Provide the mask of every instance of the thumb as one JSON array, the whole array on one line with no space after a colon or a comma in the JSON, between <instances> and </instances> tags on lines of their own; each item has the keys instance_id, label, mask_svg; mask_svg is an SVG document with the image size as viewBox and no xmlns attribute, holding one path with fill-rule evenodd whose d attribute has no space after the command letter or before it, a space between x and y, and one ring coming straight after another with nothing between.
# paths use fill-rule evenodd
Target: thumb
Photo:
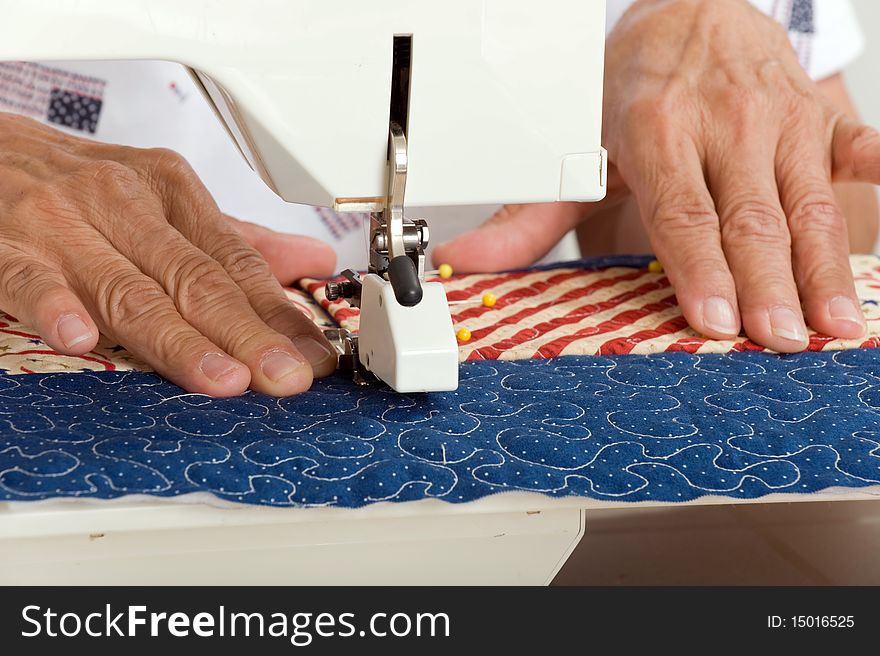
<instances>
[{"instance_id":1,"label":"thumb","mask_svg":"<svg viewBox=\"0 0 880 656\"><path fill-rule=\"evenodd\" d=\"M589 211L589 205L570 202L560 202L524 205L506 205L501 208L480 227L437 246L433 253L433 263L449 263L457 272L488 272L519 268L531 265L549 252L558 241L581 221Z\"/></svg>"},{"instance_id":2,"label":"thumb","mask_svg":"<svg viewBox=\"0 0 880 656\"><path fill-rule=\"evenodd\" d=\"M832 163L833 181L838 182L860 182L880 184L880 134L875 129L842 116L838 121L834 130L832 148Z\"/></svg>"},{"instance_id":3,"label":"thumb","mask_svg":"<svg viewBox=\"0 0 880 656\"><path fill-rule=\"evenodd\" d=\"M299 278L308 277L327 277L333 274L335 268L336 256L331 246L319 240L304 236L282 233L251 223L242 221L225 214L227 219L245 241L258 251L268 263L273 274L281 284L288 285Z\"/></svg>"}]
</instances>

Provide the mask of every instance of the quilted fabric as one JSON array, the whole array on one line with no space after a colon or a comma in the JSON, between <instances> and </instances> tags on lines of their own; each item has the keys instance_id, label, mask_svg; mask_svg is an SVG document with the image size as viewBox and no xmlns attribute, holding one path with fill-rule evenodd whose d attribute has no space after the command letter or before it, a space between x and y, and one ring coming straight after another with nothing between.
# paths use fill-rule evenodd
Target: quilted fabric
<instances>
[{"instance_id":1,"label":"quilted fabric","mask_svg":"<svg viewBox=\"0 0 880 656\"><path fill-rule=\"evenodd\" d=\"M0 375L0 499L18 501L59 497L111 498L131 493L171 496L204 490L227 500L281 506L360 506L378 501L402 501L433 498L462 503L504 490L526 490L554 496L582 496L608 500L685 501L709 494L751 499L772 492L815 492L831 486L858 487L880 483L880 350L860 350L780 356L757 353L718 355L669 354L464 363L460 390L443 394L398 395L379 387L359 388L341 377L318 382L311 391L297 398L275 399L250 393L240 398L220 400L187 393L149 373L108 371L67 374Z\"/></svg>"},{"instance_id":2,"label":"quilted fabric","mask_svg":"<svg viewBox=\"0 0 880 656\"><path fill-rule=\"evenodd\" d=\"M496 307L453 306L456 325L470 327L475 339L462 347L461 385L455 393L400 396L380 386L359 388L343 377L320 381L304 396L280 400L253 394L223 400L187 393L158 377L121 348L102 342L94 352L77 359L57 355L11 316L0 320L0 435L0 499L21 501L60 497L110 498L132 494L169 496L205 491L227 500L266 505L356 507L382 500L401 501L434 498L463 503L500 491L517 490L609 500L687 501L708 494L751 499L771 492L813 492L836 486L858 487L880 483L880 350L833 350L880 344L880 261L872 257L852 260L870 327L869 338L852 344L814 335L811 348L826 351L789 356L766 354L747 341L710 344L685 329L666 278L647 271L648 258L615 258L499 275L459 277L447 282L450 300L478 299L487 290L499 296ZM322 306L346 327L357 328L357 310L321 299L323 282L304 285L316 296L291 290L291 300L318 324L332 325Z\"/></svg>"},{"instance_id":3,"label":"quilted fabric","mask_svg":"<svg viewBox=\"0 0 880 656\"><path fill-rule=\"evenodd\" d=\"M472 341L459 344L460 360L545 359L568 355L647 354L665 352L714 353L765 350L743 337L729 342L705 340L686 326L666 277L646 270L651 257L611 257L509 273L460 276L444 282L450 301L477 301L466 305L451 305L454 326L471 330ZM52 350L27 326L0 311L0 370L12 373L38 373L84 371L151 371L150 367L120 347L102 339L94 351L83 356L64 356ZM872 255L851 258L858 291L870 330L864 340L839 340L812 333L810 347L815 352L880 346L880 259ZM305 315L324 328L339 325L357 332L360 312L344 301L331 303L325 299L323 281L303 280L302 289L286 290L290 299ZM494 308L481 307L480 297L489 290L499 298Z\"/></svg>"},{"instance_id":4,"label":"quilted fabric","mask_svg":"<svg viewBox=\"0 0 880 656\"><path fill-rule=\"evenodd\" d=\"M463 275L444 282L450 302L473 301L468 305L452 305L454 328L469 328L473 339L460 345L460 360L497 360L546 359L569 355L648 354L666 352L717 353L765 350L743 336L733 341L706 340L690 328L681 313L668 279L661 273L652 273L646 268L650 258L612 258L587 261L549 268L498 274ZM869 333L863 340L842 340L811 333L810 351L838 350L880 346L880 260L874 256L855 256L851 260L859 296L868 319ZM300 284L344 327L356 333L359 326L359 311L344 301L330 302L325 298L323 281L305 280ZM492 292L498 299L493 308L483 307L479 301L485 292Z\"/></svg>"},{"instance_id":5,"label":"quilted fabric","mask_svg":"<svg viewBox=\"0 0 880 656\"><path fill-rule=\"evenodd\" d=\"M15 318L0 311L0 370L13 374L86 371L152 371L149 366L127 351L102 337L97 346L92 352L81 356L65 356L51 349L32 329ZM288 296L301 312L321 327L335 327L335 324L310 296L299 290L287 290Z\"/></svg>"}]
</instances>

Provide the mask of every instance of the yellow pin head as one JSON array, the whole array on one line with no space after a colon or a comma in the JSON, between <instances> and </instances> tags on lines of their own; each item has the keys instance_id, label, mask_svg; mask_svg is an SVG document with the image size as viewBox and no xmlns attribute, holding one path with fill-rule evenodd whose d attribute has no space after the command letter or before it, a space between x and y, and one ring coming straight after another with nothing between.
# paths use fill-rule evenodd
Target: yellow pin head
<instances>
[{"instance_id":1,"label":"yellow pin head","mask_svg":"<svg viewBox=\"0 0 880 656\"><path fill-rule=\"evenodd\" d=\"M482 303L484 307L491 308L495 306L497 299L495 295L491 293L487 293L482 296Z\"/></svg>"},{"instance_id":2,"label":"yellow pin head","mask_svg":"<svg viewBox=\"0 0 880 656\"><path fill-rule=\"evenodd\" d=\"M438 269L438 273L439 277L443 279L447 279L451 278L453 274L453 270L450 264L443 264L439 265Z\"/></svg>"},{"instance_id":3,"label":"yellow pin head","mask_svg":"<svg viewBox=\"0 0 880 656\"><path fill-rule=\"evenodd\" d=\"M457 339L461 342L467 342L471 340L471 331L466 328L461 328L456 332Z\"/></svg>"},{"instance_id":4,"label":"yellow pin head","mask_svg":"<svg viewBox=\"0 0 880 656\"><path fill-rule=\"evenodd\" d=\"M653 260L649 263L648 268L649 272L657 274L663 273L664 269L661 263L657 260Z\"/></svg>"}]
</instances>

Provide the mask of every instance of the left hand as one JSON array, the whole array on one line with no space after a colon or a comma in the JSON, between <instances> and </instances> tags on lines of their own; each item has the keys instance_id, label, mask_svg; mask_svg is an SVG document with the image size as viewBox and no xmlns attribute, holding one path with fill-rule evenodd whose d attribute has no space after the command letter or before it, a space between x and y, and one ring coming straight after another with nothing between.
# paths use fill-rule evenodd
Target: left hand
<instances>
[{"instance_id":1,"label":"left hand","mask_svg":"<svg viewBox=\"0 0 880 656\"><path fill-rule=\"evenodd\" d=\"M231 397L250 389L277 397L306 391L315 377L334 372L337 357L318 327L291 304L275 277L327 273L333 259L332 250L312 240L281 236L225 217L193 170L180 155L164 149L141 149L98 143L68 135L27 118L0 111L0 307L34 329L51 348L66 355L81 355L95 348L100 332L189 392ZM260 250L273 262L268 266Z\"/></svg>"}]
</instances>

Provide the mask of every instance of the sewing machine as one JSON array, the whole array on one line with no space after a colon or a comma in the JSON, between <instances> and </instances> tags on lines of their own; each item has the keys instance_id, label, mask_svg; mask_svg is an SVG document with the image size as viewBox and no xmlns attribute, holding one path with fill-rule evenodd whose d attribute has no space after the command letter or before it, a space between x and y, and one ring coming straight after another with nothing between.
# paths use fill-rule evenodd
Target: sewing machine
<instances>
[{"instance_id":1,"label":"sewing machine","mask_svg":"<svg viewBox=\"0 0 880 656\"><path fill-rule=\"evenodd\" d=\"M362 311L359 338L340 333L338 349L361 381L374 375L400 392L455 389L458 382L458 353L445 294L440 283L425 282L424 250L429 237L427 224L405 217L405 207L598 200L605 194L606 155L600 144L605 20L604 0L447 0L441 3L414 0L57 0L1 1L0 60L48 61L110 59L172 60L186 65L245 158L268 185L287 201L372 213L368 275L350 277L328 292L352 296ZM4 560L0 581L288 582L548 582L583 534L583 510L573 505L558 507L544 497L498 498L484 504L404 503L357 510L238 508L138 499L109 503L0 504L0 544Z\"/></svg>"},{"instance_id":2,"label":"sewing machine","mask_svg":"<svg viewBox=\"0 0 880 656\"><path fill-rule=\"evenodd\" d=\"M187 65L245 158L268 185L287 201L372 213L368 274L362 278L349 271L346 282L327 288L330 298L346 296L362 309L359 337L339 331L336 348L359 382L377 377L399 392L453 390L458 384L458 351L442 284L425 281L424 251L430 235L425 221L406 219L405 206L471 205L510 202L597 201L605 194L606 155L600 144L605 20L604 0L450 0L440 3L405 0L127 0L40 0L32 2L0 2L5 24L0 41L0 60L163 59Z\"/></svg>"},{"instance_id":3,"label":"sewing machine","mask_svg":"<svg viewBox=\"0 0 880 656\"><path fill-rule=\"evenodd\" d=\"M360 343L343 334L339 342L357 376L375 375L400 391L454 388L459 367L445 294L439 284L423 282L427 225L404 218L405 206L600 199L605 189L605 153L599 146L605 3L601 0L447 0L441 4L418 0L51 0L1 1L0 60L169 59L186 64L253 169L286 200L373 213L369 275L349 278L329 290L334 295L359 295L362 312ZM457 505L433 499L396 503L375 503L359 509L252 507L222 503L206 494L176 501L144 496L101 502L63 498L40 502L0 502L0 584L208 584L231 583L539 584L551 581L584 533L588 510L632 504L508 492ZM877 498L880 488L805 495L772 495L750 501L708 496L692 503L756 503Z\"/></svg>"}]
</instances>

